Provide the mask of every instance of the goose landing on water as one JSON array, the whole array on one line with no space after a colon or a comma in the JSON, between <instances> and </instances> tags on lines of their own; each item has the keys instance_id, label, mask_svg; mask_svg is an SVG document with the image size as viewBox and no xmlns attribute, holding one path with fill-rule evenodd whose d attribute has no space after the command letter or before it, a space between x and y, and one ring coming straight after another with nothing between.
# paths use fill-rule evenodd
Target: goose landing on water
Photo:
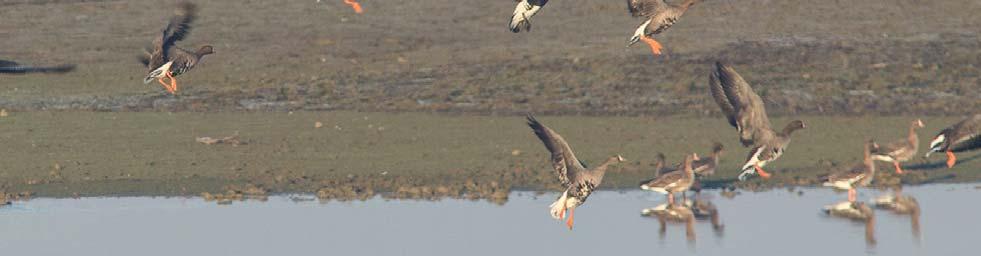
<instances>
[{"instance_id":1,"label":"goose landing on water","mask_svg":"<svg viewBox=\"0 0 981 256\"><path fill-rule=\"evenodd\" d=\"M930 150L926 153L924 157L928 157L935 152L945 152L948 158L946 163L948 168L952 168L956 163L956 159L955 152L967 151L981 148L981 114L976 114L939 132L930 143Z\"/></svg>"},{"instance_id":2,"label":"goose landing on water","mask_svg":"<svg viewBox=\"0 0 981 256\"><path fill-rule=\"evenodd\" d=\"M689 7L701 0L686 0L682 3L678 5L670 5L663 0L627 0L628 10L632 17L643 17L647 18L642 24L637 27L627 46L629 47L639 41L643 41L649 45L654 55L660 55L663 47L660 43L653 39L653 36L661 33L665 31L677 22L680 17L687 11Z\"/></svg>"},{"instance_id":3,"label":"goose landing on water","mask_svg":"<svg viewBox=\"0 0 981 256\"><path fill-rule=\"evenodd\" d=\"M510 31L517 33L522 30L529 31L531 30L531 25L530 18L539 12L549 0L516 0L517 4L509 23L509 27Z\"/></svg>"},{"instance_id":4,"label":"goose landing on water","mask_svg":"<svg viewBox=\"0 0 981 256\"><path fill-rule=\"evenodd\" d=\"M756 173L765 179L771 175L761 168L780 157L791 141L791 133L806 127L802 120L794 120L789 123L779 132L774 131L768 118L764 104L760 96L754 92L748 83L732 68L721 63L717 62L710 76L710 90L713 97L725 115L730 125L737 128L740 135L740 140L743 146L753 146L744 165L741 169L742 173L738 176L739 180L745 180L748 175Z\"/></svg>"},{"instance_id":5,"label":"goose landing on water","mask_svg":"<svg viewBox=\"0 0 981 256\"><path fill-rule=\"evenodd\" d=\"M566 189L556 201L550 205L550 213L553 218L560 220L566 217L566 213L568 209L568 219L566 223L569 229L572 229L575 208L583 204L589 196L601 182L609 166L625 161L620 155L610 156L605 162L592 169L587 169L581 161L577 159L571 148L560 135L542 124L529 114L527 120L529 126L549 151L551 155L552 166L560 182Z\"/></svg>"},{"instance_id":6,"label":"goose landing on water","mask_svg":"<svg viewBox=\"0 0 981 256\"><path fill-rule=\"evenodd\" d=\"M145 85L156 79L170 94L175 94L178 88L174 77L189 71L206 55L215 53L211 45L204 45L193 51L177 47L175 43L184 39L190 32L191 24L196 17L196 6L188 2L181 2L174 15L158 37L154 41L151 49L138 59L148 68L148 73L144 80ZM164 77L170 78L170 85L163 81Z\"/></svg>"},{"instance_id":7,"label":"goose landing on water","mask_svg":"<svg viewBox=\"0 0 981 256\"><path fill-rule=\"evenodd\" d=\"M893 142L876 149L872 153L872 158L875 160L889 162L893 163L897 174L902 174L903 172L900 166L900 162L904 162L913 158L918 150L919 139L916 133L916 129L924 127L924 123L919 119L912 122L909 128L908 138Z\"/></svg>"}]
</instances>

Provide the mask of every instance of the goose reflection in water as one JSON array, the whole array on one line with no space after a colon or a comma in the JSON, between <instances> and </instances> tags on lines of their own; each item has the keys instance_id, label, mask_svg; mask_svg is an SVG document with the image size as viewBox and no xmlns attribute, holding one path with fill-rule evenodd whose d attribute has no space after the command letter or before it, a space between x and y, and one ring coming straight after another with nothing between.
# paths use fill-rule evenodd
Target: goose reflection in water
<instances>
[{"instance_id":1,"label":"goose reflection in water","mask_svg":"<svg viewBox=\"0 0 981 256\"><path fill-rule=\"evenodd\" d=\"M876 243L875 234L875 214L873 209L863 202L854 202L845 201L829 205L824 207L824 211L828 216L838 218L846 219L865 224L865 236L866 244L873 247Z\"/></svg>"},{"instance_id":2,"label":"goose reflection in water","mask_svg":"<svg viewBox=\"0 0 981 256\"><path fill-rule=\"evenodd\" d=\"M911 229L914 238L918 240L920 239L920 225L919 221L921 210L917 200L913 196L901 194L901 188L896 190L895 194L890 194L879 196L873 200L873 205L878 209L887 210L898 215L910 215Z\"/></svg>"},{"instance_id":3,"label":"goose reflection in water","mask_svg":"<svg viewBox=\"0 0 981 256\"><path fill-rule=\"evenodd\" d=\"M720 237L723 235L724 226L721 222L719 212L715 205L709 200L701 196L697 196L690 200L684 200L680 203L671 204L665 203L654 207L642 209L641 216L647 217L656 218L660 224L659 234L662 239L666 233L667 223L681 223L685 225L686 229L686 237L689 242L694 242L696 238L694 226L697 221L709 221L711 224L716 235Z\"/></svg>"}]
</instances>

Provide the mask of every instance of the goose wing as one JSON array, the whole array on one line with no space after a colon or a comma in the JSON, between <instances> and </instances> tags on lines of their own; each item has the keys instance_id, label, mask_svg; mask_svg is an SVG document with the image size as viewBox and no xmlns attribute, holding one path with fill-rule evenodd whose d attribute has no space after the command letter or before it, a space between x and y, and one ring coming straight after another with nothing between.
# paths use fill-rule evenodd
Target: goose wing
<instances>
[{"instance_id":1,"label":"goose wing","mask_svg":"<svg viewBox=\"0 0 981 256\"><path fill-rule=\"evenodd\" d=\"M576 157L570 147L560 135L539 122L533 116L529 115L527 117L528 124L537 136L551 153L551 158L553 167L562 185L566 187L576 180L578 175L586 169Z\"/></svg>"},{"instance_id":2,"label":"goose wing","mask_svg":"<svg viewBox=\"0 0 981 256\"><path fill-rule=\"evenodd\" d=\"M732 68L717 61L711 77L712 83L710 87L713 96L731 124L740 131L740 139L744 146L753 145L772 136L773 132L761 97L753 91L749 84Z\"/></svg>"},{"instance_id":3,"label":"goose wing","mask_svg":"<svg viewBox=\"0 0 981 256\"><path fill-rule=\"evenodd\" d=\"M654 15L660 12L668 6L663 0L627 0L628 10L632 17L649 17Z\"/></svg>"}]
</instances>

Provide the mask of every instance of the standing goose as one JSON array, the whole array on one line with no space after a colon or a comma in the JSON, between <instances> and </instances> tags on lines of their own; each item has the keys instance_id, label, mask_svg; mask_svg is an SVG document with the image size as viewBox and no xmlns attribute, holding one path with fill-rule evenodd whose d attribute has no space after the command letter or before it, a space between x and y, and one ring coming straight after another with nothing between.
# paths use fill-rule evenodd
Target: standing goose
<instances>
[{"instance_id":1,"label":"standing goose","mask_svg":"<svg viewBox=\"0 0 981 256\"><path fill-rule=\"evenodd\" d=\"M937 135L933 139L930 144L930 150L926 153L925 157L929 157L931 153L938 152L946 152L947 158L947 164L948 168L952 168L956 162L956 157L953 152L962 152L981 148L981 114L976 114L968 118L949 127L944 129Z\"/></svg>"},{"instance_id":2,"label":"standing goose","mask_svg":"<svg viewBox=\"0 0 981 256\"><path fill-rule=\"evenodd\" d=\"M863 164L857 165L843 172L833 173L823 178L824 181L823 186L832 187L836 189L847 190L849 202L854 202L856 199L856 194L855 187L860 186L867 186L873 180L875 173L875 165L873 160L871 157L871 151L879 146L874 141L870 140L865 143L863 152L864 152Z\"/></svg>"},{"instance_id":3,"label":"standing goose","mask_svg":"<svg viewBox=\"0 0 981 256\"><path fill-rule=\"evenodd\" d=\"M523 29L526 31L531 31L531 25L530 18L536 14L549 0L516 0L517 4L509 23L509 28L512 32L517 33Z\"/></svg>"},{"instance_id":4,"label":"standing goose","mask_svg":"<svg viewBox=\"0 0 981 256\"><path fill-rule=\"evenodd\" d=\"M689 7L701 0L686 0L678 5L670 5L663 0L627 0L628 10L632 17L645 17L648 19L636 28L635 32L629 41L628 47L642 40L650 46L654 55L660 55L662 47L660 43L653 39L654 35L662 33L676 23L679 18L687 11Z\"/></svg>"},{"instance_id":5,"label":"standing goose","mask_svg":"<svg viewBox=\"0 0 981 256\"><path fill-rule=\"evenodd\" d=\"M695 175L701 177L714 175L715 171L718 166L721 155L724 148L721 143L716 142L713 146L713 150L708 158L702 158L692 163Z\"/></svg>"},{"instance_id":6,"label":"standing goose","mask_svg":"<svg viewBox=\"0 0 981 256\"><path fill-rule=\"evenodd\" d=\"M609 166L625 160L619 155L612 156L600 165L592 169L587 169L581 161L577 159L570 147L560 135L539 122L533 116L527 115L528 124L537 136L551 153L552 165L560 182L566 189L558 199L550 205L550 212L552 217L560 220L564 218L566 210L570 211L566 223L570 230L572 229L575 208L583 204L588 197L601 182Z\"/></svg>"},{"instance_id":7,"label":"standing goose","mask_svg":"<svg viewBox=\"0 0 981 256\"><path fill-rule=\"evenodd\" d=\"M780 157L790 143L792 133L806 127L803 121L799 120L792 121L785 126L782 131L777 132L772 129L762 100L759 95L755 93L747 82L732 68L716 61L715 68L710 76L710 89L713 97L727 118L729 124L736 128L740 135L740 140L743 146L753 146L744 165L741 169L742 173L738 176L739 180L745 180L747 175L757 173L762 177L767 178L771 175L761 168Z\"/></svg>"},{"instance_id":8,"label":"standing goose","mask_svg":"<svg viewBox=\"0 0 981 256\"><path fill-rule=\"evenodd\" d=\"M646 181L641 183L641 189L657 192L668 195L669 204L674 204L674 194L679 192L683 193L691 187L695 180L692 165L692 160L697 160L695 154L688 154L685 158L682 170L668 173L659 176L654 179Z\"/></svg>"},{"instance_id":9,"label":"standing goose","mask_svg":"<svg viewBox=\"0 0 981 256\"><path fill-rule=\"evenodd\" d=\"M900 162L904 162L910 160L915 155L918 150L919 139L916 133L916 129L924 127L923 122L919 119L913 121L909 128L909 133L906 139L896 141L885 145L872 152L872 156L874 160L889 162L893 163L897 174L902 174L903 172L900 166Z\"/></svg>"},{"instance_id":10,"label":"standing goose","mask_svg":"<svg viewBox=\"0 0 981 256\"><path fill-rule=\"evenodd\" d=\"M209 45L204 45L193 51L177 47L175 43L184 39L189 33L191 28L191 24L196 17L196 6L188 2L181 2L167 26L161 32L160 36L153 41L152 50L139 59L149 70L147 75L144 80L145 85L155 79L171 94L175 94L178 88L174 77L189 71L206 55L214 53L213 47ZM170 85L166 84L163 80L164 76L170 79Z\"/></svg>"}]
</instances>

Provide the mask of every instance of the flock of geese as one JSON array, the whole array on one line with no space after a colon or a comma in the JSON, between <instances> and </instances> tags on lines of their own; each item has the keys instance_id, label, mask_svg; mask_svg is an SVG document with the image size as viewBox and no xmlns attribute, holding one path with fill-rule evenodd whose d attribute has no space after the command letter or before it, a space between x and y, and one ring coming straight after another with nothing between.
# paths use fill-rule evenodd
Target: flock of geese
<instances>
[{"instance_id":1,"label":"flock of geese","mask_svg":"<svg viewBox=\"0 0 981 256\"><path fill-rule=\"evenodd\" d=\"M742 181L755 174L767 179L771 175L762 169L766 164L776 160L785 152L794 132L806 127L802 120L791 121L779 132L772 129L761 98L735 70L723 63L717 63L709 76L711 93L730 125L737 129L740 142L750 150L737 178ZM572 229L574 209L582 204L601 182L609 166L625 160L619 155L611 156L602 164L590 169L576 157L566 140L556 132L529 115L527 119L529 126L551 154L552 165L559 180L566 189L550 207L551 216L556 219L564 219L568 210L567 226ZM910 160L917 154L919 141L916 130L925 126L918 118L911 123L908 137L881 146L871 139L863 144L863 161L853 167L835 171L822 177L825 186L848 191L848 203L854 203L856 199L856 188L869 185L873 180L876 169L874 161L892 162L897 174L903 173L900 163ZM663 156L659 153L654 172L658 176L640 183L641 189L667 194L668 203L674 206L676 193L684 193L697 184L697 178L713 174L717 168L723 147L717 143L709 157L701 160L696 153L686 154L682 163L674 167L665 167ZM981 114L974 115L940 131L929 144L930 149L924 157L936 152L945 152L948 157L946 164L951 169L957 161L954 153L981 148Z\"/></svg>"},{"instance_id":2,"label":"flock of geese","mask_svg":"<svg viewBox=\"0 0 981 256\"><path fill-rule=\"evenodd\" d=\"M788 123L779 131L772 128L762 99L742 77L731 67L717 61L709 76L709 86L711 95L730 125L736 128L742 146L751 148L737 178L742 181L755 174L767 179L770 175L762 167L780 158L790 144L792 133L807 127L803 120L795 120ZM567 218L566 225L572 230L574 209L582 204L601 182L609 166L625 160L619 155L611 156L603 164L591 169L575 157L570 146L560 135L529 115L528 124L551 153L552 166L562 185L567 188L550 207L551 216L556 219ZM822 176L824 186L848 191L848 207L856 206L856 188L869 185L875 174L875 160L893 163L897 174L903 173L900 163L911 160L917 153L919 141L915 130L924 127L924 123L919 119L912 121L907 138L881 146L870 138L863 146L863 162L852 167ZM668 205L675 205L675 193L683 193L698 183L696 178L714 173L722 149L721 145L716 145L710 159L700 159L696 153L686 154L682 163L674 168L664 168L663 155L659 155L655 178L641 182L641 189L667 194ZM693 5L700 0L685 0L675 6L662 0L627 0L628 11L634 17L646 17L645 21L637 27L627 46L642 40L649 45L656 56L661 53L662 45L652 38L668 29ZM930 148L925 157L935 152L945 152L948 158L947 165L950 169L956 162L955 152L981 148L981 114L976 114L941 131L930 143ZM548 0L515 0L518 2L508 26L512 32L531 31L531 18L547 4Z\"/></svg>"},{"instance_id":3,"label":"flock of geese","mask_svg":"<svg viewBox=\"0 0 981 256\"><path fill-rule=\"evenodd\" d=\"M755 174L767 179L772 175L762 167L780 158L790 143L793 132L807 128L803 120L793 120L779 130L773 130L762 99L742 77L730 66L717 62L709 75L709 86L712 97L730 125L737 129L740 143L750 150L737 178L742 181ZM625 160L619 155L613 155L597 166L589 168L576 157L568 143L556 132L538 121L535 117L528 115L527 121L534 133L551 153L552 166L560 182L566 189L550 207L551 216L556 219L567 219L566 224L572 229L575 208L581 206L601 182L608 168ZM186 38L196 17L196 5L182 1L168 23L139 60L148 69L144 84L156 80L172 95L179 89L175 77L192 70L206 55L216 53L211 45L203 45L193 49L180 48L176 43ZM898 174L904 173L900 164L911 159L917 154L919 141L915 130L924 127L922 120L913 120L907 138L881 146L871 139L863 144L863 162L852 167L823 177L826 186L849 191L849 202L855 202L855 188L868 185L875 176L875 161L891 162ZM665 166L662 154L657 165L657 176L640 184L641 189L667 194L669 204L674 205L674 194L685 192L698 184L697 178L715 173L723 147L717 143L711 154L704 159L693 153L686 154L682 163L673 167ZM629 40L628 47L639 41L647 43L655 55L662 53L662 45L652 38L670 28L689 8L701 0L684 0L679 4L673 5L661 0L627 0L628 11L634 17L646 17ZM947 156L947 166L952 167L956 162L955 152L981 148L981 114L977 114L940 131L930 143L926 158L932 153L944 152ZM516 0L518 3L509 22L511 32L531 31L531 18L547 4L548 0ZM0 61L0 73L53 72L68 72L75 66L40 67L24 66L8 61Z\"/></svg>"}]
</instances>

